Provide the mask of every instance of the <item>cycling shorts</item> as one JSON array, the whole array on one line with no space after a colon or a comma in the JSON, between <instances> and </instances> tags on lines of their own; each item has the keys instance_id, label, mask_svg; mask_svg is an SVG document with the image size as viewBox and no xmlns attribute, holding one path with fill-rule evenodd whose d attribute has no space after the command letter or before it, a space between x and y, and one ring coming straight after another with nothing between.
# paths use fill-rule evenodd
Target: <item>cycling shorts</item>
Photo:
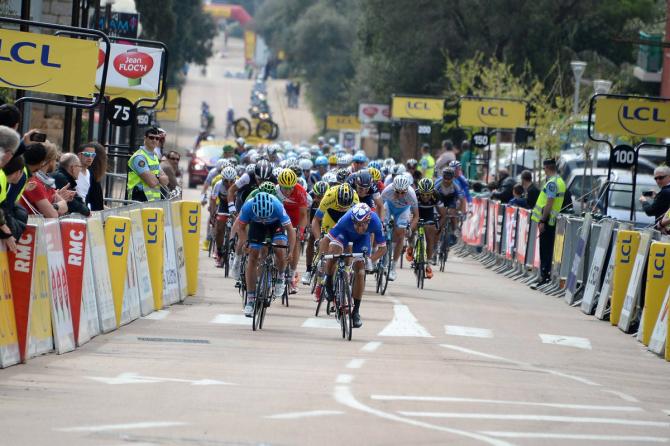
<instances>
[{"instance_id":1,"label":"cycling shorts","mask_svg":"<svg viewBox=\"0 0 670 446\"><path fill-rule=\"evenodd\" d=\"M409 206L400 208L397 208L391 205L387 202L384 203L384 223L388 224L391 215L394 219L396 227L406 227L410 224L411 218L411 209Z\"/></svg>"},{"instance_id":2,"label":"cycling shorts","mask_svg":"<svg viewBox=\"0 0 670 446\"><path fill-rule=\"evenodd\" d=\"M261 243L270 238L274 244L281 241L285 242L289 241L284 228L278 220L277 222L266 224L256 222L252 222L249 224L248 239L250 248L257 250L262 247Z\"/></svg>"}]
</instances>

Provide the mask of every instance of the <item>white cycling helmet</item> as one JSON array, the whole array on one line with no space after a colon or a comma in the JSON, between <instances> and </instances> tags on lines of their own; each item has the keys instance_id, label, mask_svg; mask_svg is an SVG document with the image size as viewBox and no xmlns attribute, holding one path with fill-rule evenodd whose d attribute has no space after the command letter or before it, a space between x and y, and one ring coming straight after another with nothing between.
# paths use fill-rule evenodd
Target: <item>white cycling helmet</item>
<instances>
[{"instance_id":1,"label":"white cycling helmet","mask_svg":"<svg viewBox=\"0 0 670 446\"><path fill-rule=\"evenodd\" d=\"M237 173L234 167L230 166L227 166L222 170L221 175L224 180L226 180L231 181L236 179Z\"/></svg>"},{"instance_id":2,"label":"white cycling helmet","mask_svg":"<svg viewBox=\"0 0 670 446\"><path fill-rule=\"evenodd\" d=\"M277 178L279 177L279 174L285 169L282 167L275 167L272 172L273 176Z\"/></svg>"},{"instance_id":3,"label":"white cycling helmet","mask_svg":"<svg viewBox=\"0 0 670 446\"><path fill-rule=\"evenodd\" d=\"M225 164L226 160L222 158L217 160L215 166L218 171L221 171L225 166Z\"/></svg>"},{"instance_id":4,"label":"white cycling helmet","mask_svg":"<svg viewBox=\"0 0 670 446\"><path fill-rule=\"evenodd\" d=\"M247 165L245 170L247 174L251 174L255 172L255 164L252 163Z\"/></svg>"},{"instance_id":5,"label":"white cycling helmet","mask_svg":"<svg viewBox=\"0 0 670 446\"><path fill-rule=\"evenodd\" d=\"M391 170L392 175L400 175L406 172L406 169L404 165L402 164L395 164Z\"/></svg>"},{"instance_id":6,"label":"white cycling helmet","mask_svg":"<svg viewBox=\"0 0 670 446\"><path fill-rule=\"evenodd\" d=\"M393 180L393 182L394 190L404 192L402 191L407 191L410 185L410 180L404 175L397 175Z\"/></svg>"},{"instance_id":7,"label":"white cycling helmet","mask_svg":"<svg viewBox=\"0 0 670 446\"><path fill-rule=\"evenodd\" d=\"M299 160L299 166L301 170L311 170L313 166L313 164L311 160L309 159L304 159L304 158Z\"/></svg>"}]
</instances>

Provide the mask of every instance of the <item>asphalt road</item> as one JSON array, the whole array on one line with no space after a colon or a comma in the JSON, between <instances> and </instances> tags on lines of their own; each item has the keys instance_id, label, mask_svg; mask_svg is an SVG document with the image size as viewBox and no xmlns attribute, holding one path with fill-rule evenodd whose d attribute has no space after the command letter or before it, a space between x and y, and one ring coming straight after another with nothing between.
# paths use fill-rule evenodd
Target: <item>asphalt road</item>
<instances>
[{"instance_id":1,"label":"asphalt road","mask_svg":"<svg viewBox=\"0 0 670 446\"><path fill-rule=\"evenodd\" d=\"M0 445L315 445L404 445L483 444L504 445L641 444L670 442L670 383L668 363L645 351L635 339L564 304L563 300L546 296L487 270L471 259L451 256L445 273L438 273L418 292L411 273L404 268L385 296L378 296L369 284L361 309L364 324L349 342L342 339L331 318L314 318L314 303L303 287L287 308L273 303L262 331L252 333L250 319L242 317L242 302L232 282L201 252L199 292L185 301L99 337L72 353L34 358L26 364L0 371ZM210 88L233 80L204 81L194 69L186 89ZM180 122L179 138L189 139L198 115ZM314 128L291 120L297 138L309 137ZM249 82L241 82L232 98L248 98ZM226 97L226 91L211 90L212 103ZM197 199L198 192L188 189L186 198ZM192 97L197 108L200 98Z\"/></svg>"}]
</instances>

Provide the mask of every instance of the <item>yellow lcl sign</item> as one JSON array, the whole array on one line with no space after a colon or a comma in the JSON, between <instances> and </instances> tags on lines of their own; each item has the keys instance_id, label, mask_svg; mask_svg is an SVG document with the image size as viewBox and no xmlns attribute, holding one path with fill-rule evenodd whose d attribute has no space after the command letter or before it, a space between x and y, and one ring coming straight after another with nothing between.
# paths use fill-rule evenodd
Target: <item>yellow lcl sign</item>
<instances>
[{"instance_id":1,"label":"yellow lcl sign","mask_svg":"<svg viewBox=\"0 0 670 446\"><path fill-rule=\"evenodd\" d=\"M356 116L338 115L328 115L326 119L326 125L327 129L332 130L355 130L359 129L361 125L360 122Z\"/></svg>"},{"instance_id":2,"label":"yellow lcl sign","mask_svg":"<svg viewBox=\"0 0 670 446\"><path fill-rule=\"evenodd\" d=\"M480 127L502 129L510 129L527 127L526 111L526 103L515 100L461 99L460 103L458 121L460 127Z\"/></svg>"},{"instance_id":3,"label":"yellow lcl sign","mask_svg":"<svg viewBox=\"0 0 670 446\"><path fill-rule=\"evenodd\" d=\"M670 101L662 101L640 98L625 98L597 97L595 107L595 128L598 133L620 136L649 137L656 137L663 138L670 137Z\"/></svg>"},{"instance_id":4,"label":"yellow lcl sign","mask_svg":"<svg viewBox=\"0 0 670 446\"><path fill-rule=\"evenodd\" d=\"M407 119L433 121L442 121L444 114L444 99L440 98L410 97L404 96L392 96L391 114L393 119Z\"/></svg>"}]
</instances>

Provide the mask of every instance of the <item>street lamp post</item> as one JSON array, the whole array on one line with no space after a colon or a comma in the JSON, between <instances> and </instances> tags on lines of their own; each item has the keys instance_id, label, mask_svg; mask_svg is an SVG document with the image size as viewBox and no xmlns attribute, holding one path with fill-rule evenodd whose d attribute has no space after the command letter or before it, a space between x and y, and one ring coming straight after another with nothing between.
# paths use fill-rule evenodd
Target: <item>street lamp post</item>
<instances>
[{"instance_id":1,"label":"street lamp post","mask_svg":"<svg viewBox=\"0 0 670 446\"><path fill-rule=\"evenodd\" d=\"M612 86L612 81L605 80L601 79L597 79L593 80L593 87L596 95L597 94L608 94Z\"/></svg>"},{"instance_id":2,"label":"street lamp post","mask_svg":"<svg viewBox=\"0 0 670 446\"><path fill-rule=\"evenodd\" d=\"M588 63L581 61L575 61L577 60L569 62L571 67L575 78L575 87L573 109L573 115L577 115L579 111L579 98L580 82L583 74Z\"/></svg>"}]
</instances>

